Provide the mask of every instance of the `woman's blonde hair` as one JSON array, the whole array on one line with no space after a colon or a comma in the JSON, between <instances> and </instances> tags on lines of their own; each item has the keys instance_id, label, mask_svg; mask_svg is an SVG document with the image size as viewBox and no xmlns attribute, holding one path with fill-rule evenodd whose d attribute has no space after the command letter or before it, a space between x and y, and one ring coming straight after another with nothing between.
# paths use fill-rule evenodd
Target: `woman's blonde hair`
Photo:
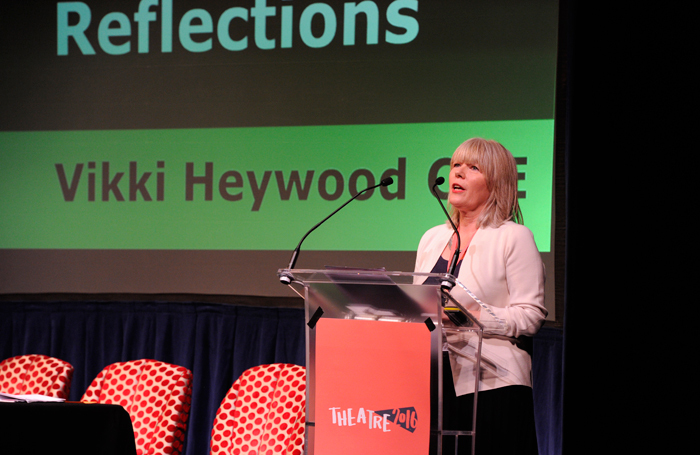
<instances>
[{"instance_id":1,"label":"woman's blonde hair","mask_svg":"<svg viewBox=\"0 0 700 455\"><path fill-rule=\"evenodd\" d=\"M454 152L450 164L451 169L454 163L466 163L476 165L484 176L490 194L486 204L477 221L479 227L498 227L507 221L512 220L519 224L523 224L523 217L518 201L518 175L515 158L505 147L496 141L479 138L472 138L462 143ZM459 225L460 217L460 212L451 206L450 214L455 225Z\"/></svg>"}]
</instances>

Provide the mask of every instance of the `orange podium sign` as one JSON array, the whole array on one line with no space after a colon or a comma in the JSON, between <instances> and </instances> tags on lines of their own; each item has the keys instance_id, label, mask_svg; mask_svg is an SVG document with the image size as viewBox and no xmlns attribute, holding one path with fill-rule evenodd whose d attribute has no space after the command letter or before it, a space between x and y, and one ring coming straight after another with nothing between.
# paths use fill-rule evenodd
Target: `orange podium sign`
<instances>
[{"instance_id":1,"label":"orange podium sign","mask_svg":"<svg viewBox=\"0 0 700 455\"><path fill-rule=\"evenodd\" d=\"M321 318L316 326L316 371L315 412L316 420L315 455L358 455L427 454L430 440L430 365L431 335L425 324L362 320Z\"/></svg>"}]
</instances>

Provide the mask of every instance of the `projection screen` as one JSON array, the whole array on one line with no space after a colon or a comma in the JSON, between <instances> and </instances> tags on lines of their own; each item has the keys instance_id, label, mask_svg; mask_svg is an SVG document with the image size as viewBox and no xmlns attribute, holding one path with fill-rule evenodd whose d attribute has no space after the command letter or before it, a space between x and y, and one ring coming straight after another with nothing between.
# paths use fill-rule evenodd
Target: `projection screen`
<instances>
[{"instance_id":1,"label":"projection screen","mask_svg":"<svg viewBox=\"0 0 700 455\"><path fill-rule=\"evenodd\" d=\"M76 2L3 2L0 8L0 211L0 293L163 293L289 296L291 291L277 282L276 270L287 265L292 250L307 231L358 192L390 175L395 183L363 194L311 234L303 244L296 267L309 268L338 265L412 271L418 240L425 230L446 220L430 188L436 177L447 176L449 157L459 144L474 135L500 141L518 158L520 201L526 224L532 231L553 279L552 206L558 1L418 0L313 1L295 0L87 0Z\"/></svg>"}]
</instances>

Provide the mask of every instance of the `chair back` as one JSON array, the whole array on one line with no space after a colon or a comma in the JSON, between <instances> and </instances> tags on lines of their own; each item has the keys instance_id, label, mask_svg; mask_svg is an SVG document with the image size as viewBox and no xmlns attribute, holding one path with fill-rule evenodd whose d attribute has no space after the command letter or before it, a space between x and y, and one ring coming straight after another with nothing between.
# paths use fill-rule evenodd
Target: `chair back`
<instances>
[{"instance_id":1,"label":"chair back","mask_svg":"<svg viewBox=\"0 0 700 455\"><path fill-rule=\"evenodd\" d=\"M271 364L254 367L245 371L234 383L223 400L217 412L212 431L210 447L210 455L230 455L240 453L278 454L301 455L304 451L306 388L306 371L304 367L290 364Z\"/></svg>"},{"instance_id":2,"label":"chair back","mask_svg":"<svg viewBox=\"0 0 700 455\"><path fill-rule=\"evenodd\" d=\"M71 364L60 359L38 354L16 356L3 360L0 364L0 392L11 394L37 394L57 398L68 399L74 369Z\"/></svg>"},{"instance_id":3,"label":"chair back","mask_svg":"<svg viewBox=\"0 0 700 455\"><path fill-rule=\"evenodd\" d=\"M114 363L103 369L93 381L84 394L81 401L111 404L118 404L125 408L130 415L133 427L136 446L138 454L178 454L182 452L186 429L186 425L190 410L192 387L192 373L187 368L149 359Z\"/></svg>"}]
</instances>

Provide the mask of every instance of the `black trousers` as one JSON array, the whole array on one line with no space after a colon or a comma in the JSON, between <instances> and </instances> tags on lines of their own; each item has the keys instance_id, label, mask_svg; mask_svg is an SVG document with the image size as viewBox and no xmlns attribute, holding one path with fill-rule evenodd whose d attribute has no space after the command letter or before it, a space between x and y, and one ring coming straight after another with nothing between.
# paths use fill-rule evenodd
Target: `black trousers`
<instances>
[{"instance_id":1,"label":"black trousers","mask_svg":"<svg viewBox=\"0 0 700 455\"><path fill-rule=\"evenodd\" d=\"M501 388L478 392L477 409L476 446L475 455L538 455L532 389L526 386L509 386ZM443 430L472 430L473 393L456 397L448 356L445 352L443 360ZM458 455L471 455L471 436L459 436ZM451 455L455 453L454 436L444 436L442 455ZM434 447L430 453L435 453Z\"/></svg>"}]
</instances>

